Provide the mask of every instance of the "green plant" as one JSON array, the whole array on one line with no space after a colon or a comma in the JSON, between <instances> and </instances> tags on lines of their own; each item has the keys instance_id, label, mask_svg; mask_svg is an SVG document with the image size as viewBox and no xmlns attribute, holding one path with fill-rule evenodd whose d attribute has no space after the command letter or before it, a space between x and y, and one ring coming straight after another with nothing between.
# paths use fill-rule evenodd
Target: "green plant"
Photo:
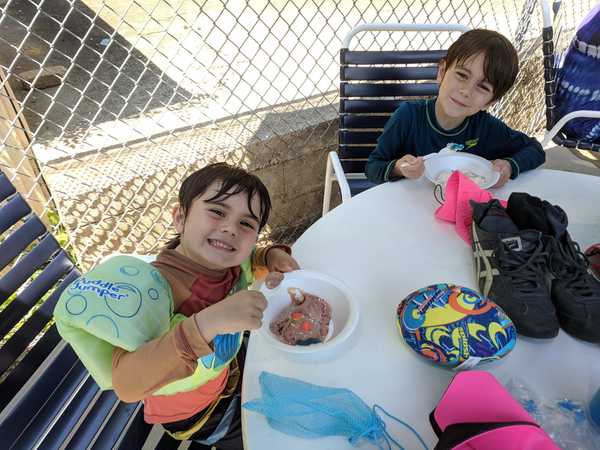
<instances>
[{"instance_id":1,"label":"green plant","mask_svg":"<svg viewBox=\"0 0 600 450\"><path fill-rule=\"evenodd\" d=\"M78 261L75 253L72 246L70 237L65 227L61 221L58 211L53 209L49 209L46 214L47 214L48 220L52 226L52 233L60 246L64 249L75 264L77 265Z\"/></svg>"}]
</instances>

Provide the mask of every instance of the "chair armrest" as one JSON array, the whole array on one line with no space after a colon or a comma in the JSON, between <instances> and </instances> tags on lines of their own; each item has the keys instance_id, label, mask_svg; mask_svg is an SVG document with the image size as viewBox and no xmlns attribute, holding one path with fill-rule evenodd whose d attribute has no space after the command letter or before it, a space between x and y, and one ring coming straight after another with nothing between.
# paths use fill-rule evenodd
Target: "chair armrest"
<instances>
[{"instance_id":1,"label":"chair armrest","mask_svg":"<svg viewBox=\"0 0 600 450\"><path fill-rule=\"evenodd\" d=\"M577 118L596 118L600 119L600 111L584 110L577 110L569 113L562 117L550 130L546 132L544 137L542 141L542 147L545 148L566 123L571 120Z\"/></svg>"},{"instance_id":2,"label":"chair armrest","mask_svg":"<svg viewBox=\"0 0 600 450\"><path fill-rule=\"evenodd\" d=\"M343 203L351 198L351 194L349 185L347 179L340 162L339 155L334 151L330 151L328 157L329 159L340 188L342 200Z\"/></svg>"}]
</instances>

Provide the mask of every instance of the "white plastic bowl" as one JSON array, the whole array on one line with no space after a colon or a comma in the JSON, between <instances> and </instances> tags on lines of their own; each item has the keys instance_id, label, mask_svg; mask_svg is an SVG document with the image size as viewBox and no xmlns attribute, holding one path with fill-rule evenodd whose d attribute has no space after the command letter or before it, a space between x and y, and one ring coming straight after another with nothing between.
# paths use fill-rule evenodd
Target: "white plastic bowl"
<instances>
[{"instance_id":1,"label":"white plastic bowl","mask_svg":"<svg viewBox=\"0 0 600 450\"><path fill-rule=\"evenodd\" d=\"M425 157L425 177L434 184L439 184L438 177L444 172L450 172L457 170L463 172L471 172L483 178L478 184L481 188L486 189L491 187L498 181L500 174L493 166L491 162L481 157L472 154L457 152L443 153L434 154L430 157Z\"/></svg>"},{"instance_id":2,"label":"white plastic bowl","mask_svg":"<svg viewBox=\"0 0 600 450\"><path fill-rule=\"evenodd\" d=\"M274 289L268 289L264 283L259 290L267 297L268 305L263 314L263 323L260 332L271 345L285 352L297 354L310 354L334 348L346 341L357 325L359 314L358 305L349 293L349 289L341 282L323 273L305 270L300 270L286 273L280 285ZM288 288L299 288L308 293L316 295L326 300L331 307L333 328L325 342L304 346L287 344L279 340L270 330L270 324L283 309L290 305L290 297L288 293Z\"/></svg>"}]
</instances>

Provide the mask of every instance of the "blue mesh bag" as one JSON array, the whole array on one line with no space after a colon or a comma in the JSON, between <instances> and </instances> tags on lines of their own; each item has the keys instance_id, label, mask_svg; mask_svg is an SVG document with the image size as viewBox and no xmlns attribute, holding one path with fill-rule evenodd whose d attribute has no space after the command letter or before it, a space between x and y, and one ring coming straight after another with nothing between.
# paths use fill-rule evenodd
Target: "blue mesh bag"
<instances>
[{"instance_id":1,"label":"blue mesh bag","mask_svg":"<svg viewBox=\"0 0 600 450\"><path fill-rule=\"evenodd\" d=\"M344 436L354 447L362 440L370 441L378 449L404 448L386 431L386 426L380 414L384 415L408 428L416 437L422 446L427 450L427 446L417 432L409 425L388 413L377 404L371 408L355 394L347 389L320 386L266 372L261 372L259 379L262 394L261 398L244 403L242 407L264 415L271 427L281 432L301 438L317 438L329 436ZM410 448L418 448L411 444Z\"/></svg>"}]
</instances>

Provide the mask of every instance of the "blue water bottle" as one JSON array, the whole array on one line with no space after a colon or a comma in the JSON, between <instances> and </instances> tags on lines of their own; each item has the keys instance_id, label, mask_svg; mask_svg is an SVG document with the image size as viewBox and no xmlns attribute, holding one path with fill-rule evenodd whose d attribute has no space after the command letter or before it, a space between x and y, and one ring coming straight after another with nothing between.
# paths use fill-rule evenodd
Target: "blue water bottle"
<instances>
[{"instance_id":1,"label":"blue water bottle","mask_svg":"<svg viewBox=\"0 0 600 450\"><path fill-rule=\"evenodd\" d=\"M591 400L589 404L589 409L590 419L593 425L600 431L600 387Z\"/></svg>"}]
</instances>

